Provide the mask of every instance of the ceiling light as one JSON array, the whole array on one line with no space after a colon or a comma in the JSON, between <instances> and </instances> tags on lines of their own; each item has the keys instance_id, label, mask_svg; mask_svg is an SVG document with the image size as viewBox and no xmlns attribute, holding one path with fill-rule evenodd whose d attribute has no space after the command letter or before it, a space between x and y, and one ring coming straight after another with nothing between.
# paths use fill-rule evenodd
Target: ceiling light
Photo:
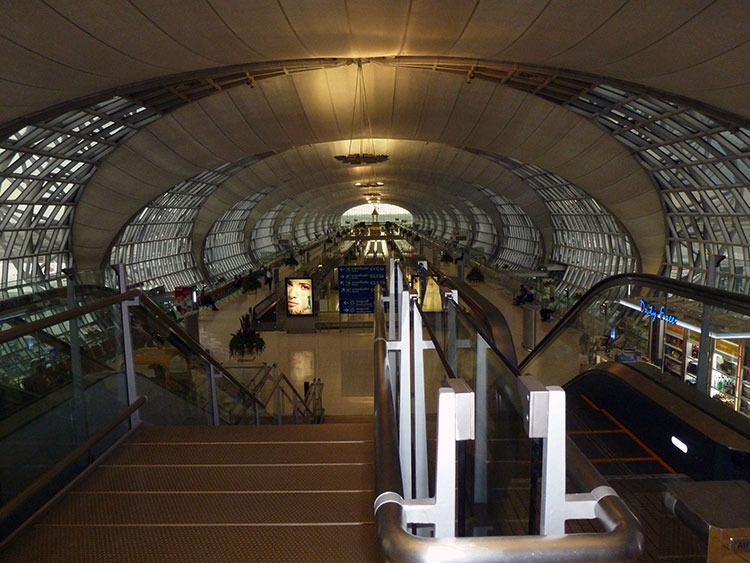
<instances>
[{"instance_id":1,"label":"ceiling light","mask_svg":"<svg viewBox=\"0 0 750 563\"><path fill-rule=\"evenodd\" d=\"M355 185L356 187L371 188L380 187L384 185L385 184L381 181L369 181L365 182L356 182Z\"/></svg>"},{"instance_id":2,"label":"ceiling light","mask_svg":"<svg viewBox=\"0 0 750 563\"><path fill-rule=\"evenodd\" d=\"M364 60L356 59L357 67L351 127L351 134L348 153L344 155L338 155L333 158L343 163L355 165L372 164L387 161L390 156L383 154L375 154L373 133L367 103L366 92L362 66ZM359 139L359 151L355 153L355 134Z\"/></svg>"}]
</instances>

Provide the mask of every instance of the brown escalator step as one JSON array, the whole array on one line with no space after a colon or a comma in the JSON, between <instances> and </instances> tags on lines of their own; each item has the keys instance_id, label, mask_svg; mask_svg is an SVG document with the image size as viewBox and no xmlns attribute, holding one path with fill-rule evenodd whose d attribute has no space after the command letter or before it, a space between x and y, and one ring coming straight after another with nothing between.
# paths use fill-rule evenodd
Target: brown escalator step
<instances>
[{"instance_id":1,"label":"brown escalator step","mask_svg":"<svg viewBox=\"0 0 750 563\"><path fill-rule=\"evenodd\" d=\"M33 561L79 563L203 563L209 562L237 563L250 561L260 563L304 562L364 562L378 560L374 524L359 525L278 526L223 526L201 527L188 526L130 527L98 527L35 526L26 531L6 550L0 553L0 562L16 563Z\"/></svg>"},{"instance_id":2,"label":"brown escalator step","mask_svg":"<svg viewBox=\"0 0 750 563\"><path fill-rule=\"evenodd\" d=\"M283 491L366 490L374 488L374 470L372 464L346 464L340 465L284 466L185 466L181 467L141 466L101 466L76 487L77 491L220 491Z\"/></svg>"},{"instance_id":3,"label":"brown escalator step","mask_svg":"<svg viewBox=\"0 0 750 563\"><path fill-rule=\"evenodd\" d=\"M137 445L125 443L106 459L104 465L253 465L288 464L363 463L371 463L373 458L372 444L348 443L303 443L284 443L220 444L210 443Z\"/></svg>"},{"instance_id":4,"label":"brown escalator step","mask_svg":"<svg viewBox=\"0 0 750 563\"><path fill-rule=\"evenodd\" d=\"M230 524L308 524L331 523L368 523L374 520L372 505L375 496L372 491L357 492L342 492L236 493L70 493L63 498L55 508L37 522L42 525L207 525Z\"/></svg>"},{"instance_id":5,"label":"brown escalator step","mask_svg":"<svg viewBox=\"0 0 750 563\"><path fill-rule=\"evenodd\" d=\"M359 424L284 425L250 426L142 426L128 438L127 443L209 442L309 441L373 441L373 423Z\"/></svg>"}]
</instances>

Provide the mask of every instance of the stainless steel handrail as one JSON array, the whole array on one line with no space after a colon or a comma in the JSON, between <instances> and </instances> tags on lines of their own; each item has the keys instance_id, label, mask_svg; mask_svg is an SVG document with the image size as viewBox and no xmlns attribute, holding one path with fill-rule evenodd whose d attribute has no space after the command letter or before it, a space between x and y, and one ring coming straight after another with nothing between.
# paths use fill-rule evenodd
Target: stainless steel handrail
<instances>
[{"instance_id":1,"label":"stainless steel handrail","mask_svg":"<svg viewBox=\"0 0 750 563\"><path fill-rule=\"evenodd\" d=\"M602 533L573 534L561 536L521 536L442 538L422 538L411 534L404 529L405 516L402 506L396 502L387 502L379 505L375 515L376 531L383 559L396 562L431 562L438 559L469 563L498 562L527 562L531 557L535 562L556 563L568 561L636 561L642 552L644 538L639 523L618 496L608 496L600 500L596 508L596 515L606 531ZM390 492L403 497L396 430L396 417L389 380L385 376L385 360L387 356L385 324L380 287L376 289L375 308L374 359L375 383L374 395L375 407L375 483L377 500ZM570 478L583 490L591 490L606 483L585 458L568 441L567 458Z\"/></svg>"},{"instance_id":2,"label":"stainless steel handrail","mask_svg":"<svg viewBox=\"0 0 750 563\"><path fill-rule=\"evenodd\" d=\"M240 382L230 373L197 342L191 337L157 305L152 301L140 290L130 290L130 291L99 300L20 326L15 326L0 333L0 343L5 342L35 333L49 327L66 322L84 315L101 309L137 299L139 304L147 310L168 328L173 333L177 335L190 351L209 363L253 402L260 405L256 397Z\"/></svg>"}]
</instances>

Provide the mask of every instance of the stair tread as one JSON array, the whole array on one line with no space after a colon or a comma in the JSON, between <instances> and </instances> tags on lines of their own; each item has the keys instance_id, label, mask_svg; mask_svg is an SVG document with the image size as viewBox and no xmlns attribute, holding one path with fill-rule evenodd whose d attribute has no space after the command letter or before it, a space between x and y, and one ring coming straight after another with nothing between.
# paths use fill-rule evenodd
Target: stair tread
<instances>
[{"instance_id":1,"label":"stair tread","mask_svg":"<svg viewBox=\"0 0 750 563\"><path fill-rule=\"evenodd\" d=\"M336 465L276 466L185 466L181 467L139 466L122 467L101 466L79 484L76 491L84 491L258 491L267 490L284 491L355 490L372 489L374 484L374 469L372 464L354 464Z\"/></svg>"},{"instance_id":2,"label":"stair tread","mask_svg":"<svg viewBox=\"0 0 750 563\"><path fill-rule=\"evenodd\" d=\"M59 561L61 554L65 554L65 560L80 563L100 563L108 561L127 561L131 563L204 563L208 561L220 561L226 563L243 563L250 560L261 563L275 563L286 561L326 562L331 561L363 562L377 560L377 545L374 524L358 525L272 526L201 526L157 527L144 526L130 527L91 526L83 527L53 526L35 526L24 532L22 541L16 541L0 554L0 561Z\"/></svg>"},{"instance_id":3,"label":"stair tread","mask_svg":"<svg viewBox=\"0 0 750 563\"><path fill-rule=\"evenodd\" d=\"M368 523L374 521L372 506L374 495L372 490L352 492L324 492L254 493L239 492L219 493L98 493L76 492L66 495L53 510L39 520L39 525L113 525L262 524Z\"/></svg>"},{"instance_id":4,"label":"stair tread","mask_svg":"<svg viewBox=\"0 0 750 563\"><path fill-rule=\"evenodd\" d=\"M373 447L371 443L333 443L329 442L317 443L301 442L299 443L270 443L228 444L206 443L166 444L140 444L124 443L105 460L103 466L120 465L262 465L277 464L371 463L373 459Z\"/></svg>"},{"instance_id":5,"label":"stair tread","mask_svg":"<svg viewBox=\"0 0 750 563\"><path fill-rule=\"evenodd\" d=\"M125 443L207 442L241 442L252 441L256 442L295 441L313 440L318 441L350 441L354 440L365 441L373 441L373 423L362 423L305 425L270 425L250 426L246 425L228 426L141 426Z\"/></svg>"}]
</instances>

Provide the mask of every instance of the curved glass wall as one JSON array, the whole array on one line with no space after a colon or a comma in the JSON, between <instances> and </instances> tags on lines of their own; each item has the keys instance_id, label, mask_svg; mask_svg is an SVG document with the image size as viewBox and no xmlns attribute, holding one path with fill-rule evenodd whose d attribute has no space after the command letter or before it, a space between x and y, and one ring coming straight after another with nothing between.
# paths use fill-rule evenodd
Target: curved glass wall
<instances>
[{"instance_id":1,"label":"curved glass wall","mask_svg":"<svg viewBox=\"0 0 750 563\"><path fill-rule=\"evenodd\" d=\"M0 284L6 295L22 291L20 286L40 280L51 280L61 276L61 270L71 264L70 247L70 231L74 208L82 190L106 157L118 146L160 115L136 103L118 96L86 108L64 113L54 118L24 127L0 140ZM8 292L13 286L19 289Z\"/></svg>"},{"instance_id":2,"label":"curved glass wall","mask_svg":"<svg viewBox=\"0 0 750 563\"><path fill-rule=\"evenodd\" d=\"M494 225L485 212L471 202L467 200L463 202L469 209L473 216L472 222L473 234L472 239L467 246L471 252L479 252L492 259L497 247L497 233Z\"/></svg>"},{"instance_id":3,"label":"curved glass wall","mask_svg":"<svg viewBox=\"0 0 750 563\"><path fill-rule=\"evenodd\" d=\"M727 256L720 266L719 286L733 291L750 293L749 273L750 257L750 130L721 122L693 109L679 104L602 85L580 96L568 107L592 119L629 148L660 189L669 230L663 275L697 283L706 283L706 258L709 253Z\"/></svg>"},{"instance_id":4,"label":"curved glass wall","mask_svg":"<svg viewBox=\"0 0 750 563\"><path fill-rule=\"evenodd\" d=\"M223 215L212 227L206 239L204 253L204 260L211 281L215 282L222 278L227 279L237 274L242 274L258 265L250 261L248 252L245 247L244 234L245 225L250 214L259 201L271 191L270 187L262 191L251 195L236 204Z\"/></svg>"},{"instance_id":5,"label":"curved glass wall","mask_svg":"<svg viewBox=\"0 0 750 563\"><path fill-rule=\"evenodd\" d=\"M482 192L495 206L502 218L502 241L495 264L501 268L516 269L537 269L542 256L539 231L525 212L518 206L505 197L498 195L486 188L480 188Z\"/></svg>"},{"instance_id":6,"label":"curved glass wall","mask_svg":"<svg viewBox=\"0 0 750 563\"><path fill-rule=\"evenodd\" d=\"M553 244L550 260L568 266L557 290L584 291L603 278L616 274L634 270L636 263L629 238L620 227L613 215L600 206L595 200L569 181L538 166L527 164L512 158L505 158L481 151L473 151L500 164L522 179L531 188L535 190L546 204L554 227Z\"/></svg>"},{"instance_id":7,"label":"curved glass wall","mask_svg":"<svg viewBox=\"0 0 750 563\"><path fill-rule=\"evenodd\" d=\"M232 175L257 160L252 157L235 163L227 163L215 169L202 172L178 184L146 206L125 228L111 250L110 263L115 264L122 263L126 265L129 283L138 283L145 289L163 285L166 289L198 283L202 278L192 252L191 235L195 219L207 197L213 193L218 186Z\"/></svg>"},{"instance_id":8,"label":"curved glass wall","mask_svg":"<svg viewBox=\"0 0 750 563\"><path fill-rule=\"evenodd\" d=\"M251 249L253 254L261 264L277 256L282 249L278 244L276 237L274 235L274 225L279 213L289 200L284 200L263 215L255 224L252 235Z\"/></svg>"}]
</instances>

